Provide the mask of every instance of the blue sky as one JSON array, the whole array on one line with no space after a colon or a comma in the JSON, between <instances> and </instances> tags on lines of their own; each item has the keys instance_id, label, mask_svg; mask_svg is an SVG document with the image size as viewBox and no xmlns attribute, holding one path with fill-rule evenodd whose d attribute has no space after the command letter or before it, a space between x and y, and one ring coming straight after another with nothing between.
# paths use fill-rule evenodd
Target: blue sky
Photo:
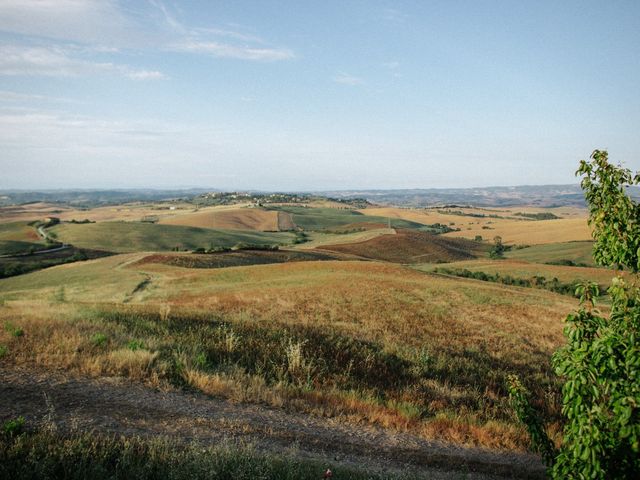
<instances>
[{"instance_id":1,"label":"blue sky","mask_svg":"<svg viewBox=\"0 0 640 480\"><path fill-rule=\"evenodd\" d=\"M209 187L227 189L299 190L369 188L415 188L572 183L578 160L587 157L594 148L608 148L611 159L640 170L640 2L538 1L312 1L0 0L0 188Z\"/></svg>"}]
</instances>

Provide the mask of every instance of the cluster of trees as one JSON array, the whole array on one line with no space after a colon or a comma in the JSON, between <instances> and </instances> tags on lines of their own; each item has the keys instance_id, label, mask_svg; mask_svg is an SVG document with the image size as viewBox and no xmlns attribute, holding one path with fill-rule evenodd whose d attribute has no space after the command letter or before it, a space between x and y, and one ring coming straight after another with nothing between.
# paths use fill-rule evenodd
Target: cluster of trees
<instances>
[{"instance_id":1,"label":"cluster of trees","mask_svg":"<svg viewBox=\"0 0 640 480\"><path fill-rule=\"evenodd\" d=\"M251 244L240 242L231 247L216 246L212 246L209 248L200 247L193 250L192 253L205 254L228 252L244 250L279 251L279 245L275 244Z\"/></svg>"},{"instance_id":2,"label":"cluster of trees","mask_svg":"<svg viewBox=\"0 0 640 480\"><path fill-rule=\"evenodd\" d=\"M559 219L562 218L550 212L528 213L518 212L513 215L531 219L536 220L544 220Z\"/></svg>"},{"instance_id":3,"label":"cluster of trees","mask_svg":"<svg viewBox=\"0 0 640 480\"><path fill-rule=\"evenodd\" d=\"M444 267L436 267L433 272L466 278L470 278L478 280L500 283L507 285L534 288L539 288L549 290L564 295L579 296L576 292L579 283L570 283L562 282L556 277L549 280L545 277L536 275L531 278L519 278L508 275L502 275L498 272L493 274L480 271L471 271L467 269L452 269Z\"/></svg>"},{"instance_id":4,"label":"cluster of trees","mask_svg":"<svg viewBox=\"0 0 640 480\"><path fill-rule=\"evenodd\" d=\"M9 261L4 263L0 263L0 278L6 278L23 274L49 267L57 265L79 261L87 260L88 258L87 254L81 250L79 250L69 256L60 258L44 258L36 260L30 258L29 261Z\"/></svg>"},{"instance_id":5,"label":"cluster of trees","mask_svg":"<svg viewBox=\"0 0 640 480\"><path fill-rule=\"evenodd\" d=\"M630 170L609 163L607 152L595 150L589 161L581 161L577 174L584 176L581 183L590 211L589 221L595 238L594 257L599 264L633 272L632 281L625 281L621 275L614 279L608 290L611 300L610 314L606 315L597 308L599 288L594 284L580 286L581 308L567 317L565 330L566 344L553 355L552 365L562 381L562 410L564 425L560 445L556 446L548 436L544 420L532 406L529 393L519 378L512 376L507 384L513 406L518 416L528 428L533 446L549 465L549 474L557 479L636 479L640 471L640 290L638 274L640 267L640 205L632 200L625 191L628 185L640 184L640 174L633 175Z\"/></svg>"}]
</instances>

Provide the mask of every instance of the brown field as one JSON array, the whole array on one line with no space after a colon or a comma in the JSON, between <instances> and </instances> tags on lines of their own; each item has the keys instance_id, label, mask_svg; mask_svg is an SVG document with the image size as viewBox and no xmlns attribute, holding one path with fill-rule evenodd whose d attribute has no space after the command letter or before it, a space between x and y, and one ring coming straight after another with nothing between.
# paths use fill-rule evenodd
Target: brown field
<instances>
[{"instance_id":1,"label":"brown field","mask_svg":"<svg viewBox=\"0 0 640 480\"><path fill-rule=\"evenodd\" d=\"M161 219L160 223L166 224L207 228L238 230L273 231L279 231L281 222L285 225L286 219L280 219L279 212L260 209L258 208L244 208L222 209L218 207L199 210L200 211L179 215Z\"/></svg>"},{"instance_id":2,"label":"brown field","mask_svg":"<svg viewBox=\"0 0 640 480\"><path fill-rule=\"evenodd\" d=\"M241 266L271 264L306 261L336 260L338 256L308 251L283 250L273 251L251 250L236 251L213 253L209 254L159 253L149 255L136 262L136 265L157 264L188 268L223 268Z\"/></svg>"},{"instance_id":3,"label":"brown field","mask_svg":"<svg viewBox=\"0 0 640 480\"><path fill-rule=\"evenodd\" d=\"M330 251L354 255L365 258L401 263L448 262L458 260L467 260L473 258L482 253L482 248L478 243L462 239L450 239L442 236L411 230L402 230L398 229L396 235L380 235L368 240L352 243L325 245L318 247L324 251Z\"/></svg>"},{"instance_id":4,"label":"brown field","mask_svg":"<svg viewBox=\"0 0 640 480\"><path fill-rule=\"evenodd\" d=\"M358 243L376 238L382 235L396 235L396 229L390 229L386 228L370 229L348 233L340 234L320 232L308 232L308 241L291 247L297 250L306 250L320 248L325 245L337 245Z\"/></svg>"}]
</instances>

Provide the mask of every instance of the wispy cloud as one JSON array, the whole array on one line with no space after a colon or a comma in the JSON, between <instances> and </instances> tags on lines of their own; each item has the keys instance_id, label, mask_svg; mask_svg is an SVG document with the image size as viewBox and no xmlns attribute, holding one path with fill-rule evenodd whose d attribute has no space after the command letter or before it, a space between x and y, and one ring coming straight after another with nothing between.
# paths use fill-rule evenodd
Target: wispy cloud
<instances>
[{"instance_id":1,"label":"wispy cloud","mask_svg":"<svg viewBox=\"0 0 640 480\"><path fill-rule=\"evenodd\" d=\"M219 58L228 58L253 61L277 61L293 59L295 55L290 49L271 46L260 37L237 30L210 27L204 28L187 26L180 22L161 0L150 0L150 3L160 11L166 26L178 37L164 48L172 51L202 54Z\"/></svg>"},{"instance_id":2,"label":"wispy cloud","mask_svg":"<svg viewBox=\"0 0 640 480\"><path fill-rule=\"evenodd\" d=\"M255 46L245 46L235 45L213 41L186 40L168 47L172 50L177 51L208 54L215 57L224 58L231 58L244 60L263 61L271 61L288 60L296 57L291 50L275 48L266 48Z\"/></svg>"},{"instance_id":3,"label":"wispy cloud","mask_svg":"<svg viewBox=\"0 0 640 480\"><path fill-rule=\"evenodd\" d=\"M38 76L71 77L105 73L119 75L136 80L165 78L163 74L157 71L139 70L126 65L121 65L108 62L96 62L74 57L74 50L58 46L44 47L38 46L0 45L0 75L7 76Z\"/></svg>"},{"instance_id":4,"label":"wispy cloud","mask_svg":"<svg viewBox=\"0 0 640 480\"><path fill-rule=\"evenodd\" d=\"M409 16L398 9L389 7L390 8L383 8L380 14L381 18L385 21L394 24L400 24L405 22L409 17Z\"/></svg>"},{"instance_id":5,"label":"wispy cloud","mask_svg":"<svg viewBox=\"0 0 640 480\"><path fill-rule=\"evenodd\" d=\"M240 28L199 27L186 24L180 20L180 12L159 0L150 0L133 8L115 0L0 0L0 31L20 36L10 45L0 46L0 75L77 76L91 74L116 74L135 80L157 79L165 77L160 71L132 68L117 61L117 56L122 53L153 51L169 51L203 55L214 57L266 62L288 60L296 57L291 49L271 45L256 35L244 31ZM43 38L53 39L46 48L40 46ZM104 63L104 54L110 54L109 61Z\"/></svg>"},{"instance_id":6,"label":"wispy cloud","mask_svg":"<svg viewBox=\"0 0 640 480\"><path fill-rule=\"evenodd\" d=\"M11 107L16 104L21 105L17 108L30 108L25 106L29 104L41 105L44 103L53 103L57 104L64 103L68 104L71 103L79 103L78 100L62 97L19 92L6 90L0 90L0 103L3 109L9 107Z\"/></svg>"},{"instance_id":7,"label":"wispy cloud","mask_svg":"<svg viewBox=\"0 0 640 480\"><path fill-rule=\"evenodd\" d=\"M331 79L335 82L346 85L353 86L361 86L365 84L364 80L359 77L344 72L340 72Z\"/></svg>"},{"instance_id":8,"label":"wispy cloud","mask_svg":"<svg viewBox=\"0 0 640 480\"><path fill-rule=\"evenodd\" d=\"M0 5L0 31L29 36L88 44L126 47L139 43L143 35L135 20L129 15L125 14L118 3L112 0L1 0Z\"/></svg>"}]
</instances>

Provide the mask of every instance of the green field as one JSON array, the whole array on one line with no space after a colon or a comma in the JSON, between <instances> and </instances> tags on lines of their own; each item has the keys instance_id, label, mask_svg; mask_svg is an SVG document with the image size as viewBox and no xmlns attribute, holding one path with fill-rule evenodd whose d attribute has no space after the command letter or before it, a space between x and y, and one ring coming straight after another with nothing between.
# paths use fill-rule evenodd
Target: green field
<instances>
[{"instance_id":1,"label":"green field","mask_svg":"<svg viewBox=\"0 0 640 480\"><path fill-rule=\"evenodd\" d=\"M83 248L89 248L121 253L141 251L170 251L176 248L183 250L192 250L197 248L224 247L232 247L239 243L243 243L255 245L274 244L291 244L295 236L290 233L275 233L221 230L182 226L145 223L121 222L103 222L88 224L61 224L51 229L61 241Z\"/></svg>"},{"instance_id":2,"label":"green field","mask_svg":"<svg viewBox=\"0 0 640 480\"><path fill-rule=\"evenodd\" d=\"M23 253L27 252L31 249L37 250L43 248L45 243L39 240L34 227L29 226L27 222L12 222L8 223L0 224L0 255Z\"/></svg>"},{"instance_id":3,"label":"green field","mask_svg":"<svg viewBox=\"0 0 640 480\"><path fill-rule=\"evenodd\" d=\"M281 207L276 209L291 214L295 224L305 230L324 230L356 223L379 223L387 226L389 221L387 217L364 215L358 212L351 210L343 210L332 208ZM394 218L390 218L391 228L420 228L425 225L415 222Z\"/></svg>"},{"instance_id":4,"label":"green field","mask_svg":"<svg viewBox=\"0 0 640 480\"><path fill-rule=\"evenodd\" d=\"M577 265L596 266L592 254L593 242L589 241L576 241L572 242L555 243L539 245L513 250L505 253L505 256L510 259L519 260L535 263L560 263L570 261Z\"/></svg>"}]
</instances>

